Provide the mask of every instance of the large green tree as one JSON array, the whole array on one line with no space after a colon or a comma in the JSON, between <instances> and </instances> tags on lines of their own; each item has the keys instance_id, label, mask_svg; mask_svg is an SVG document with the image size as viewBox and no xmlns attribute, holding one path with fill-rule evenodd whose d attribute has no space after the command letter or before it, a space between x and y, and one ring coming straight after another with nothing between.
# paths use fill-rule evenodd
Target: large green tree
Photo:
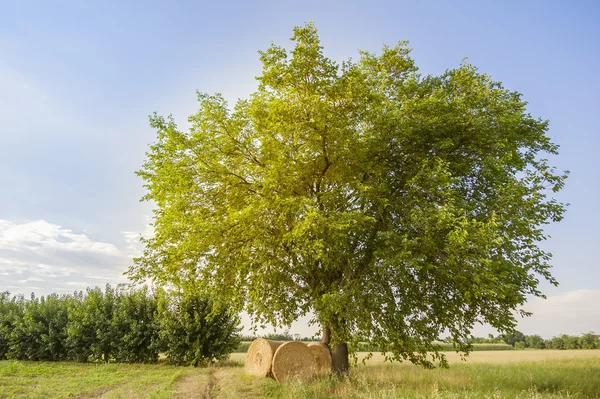
<instances>
[{"instance_id":1,"label":"large green tree","mask_svg":"<svg viewBox=\"0 0 600 399\"><path fill-rule=\"evenodd\" d=\"M159 132L140 173L148 192L145 199L155 202L154 237L146 240L146 250L130 270L131 276L184 287L190 285L210 293L213 298L249 312L257 321L285 325L308 313L323 329L323 338L334 351L334 369L345 372L348 366L347 345L360 335L398 360L408 360L429 367L444 359L435 340L448 333L460 350L467 351L471 328L479 321L508 332L516 326L515 314L529 295L542 296L537 286L540 278L556 283L549 271L550 254L540 249L539 242L546 238L542 226L561 219L565 206L551 196L563 186L566 175L555 171L544 157L558 151L547 135L548 122L530 116L520 93L508 90L466 62L438 76L420 74L405 43L383 48L381 55L362 51L358 60L336 63L325 56L314 25L294 28L292 51L274 45L259 55L264 67L256 91L230 109L221 95L199 94L199 111L190 117L190 131L179 130L173 119L154 115L150 125Z\"/></svg>"}]
</instances>

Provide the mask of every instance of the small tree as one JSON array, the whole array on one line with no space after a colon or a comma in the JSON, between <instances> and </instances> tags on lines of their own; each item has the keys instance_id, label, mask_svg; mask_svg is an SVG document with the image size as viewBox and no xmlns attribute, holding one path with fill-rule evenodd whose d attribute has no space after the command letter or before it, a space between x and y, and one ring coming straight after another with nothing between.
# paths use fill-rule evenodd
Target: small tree
<instances>
[{"instance_id":1,"label":"small tree","mask_svg":"<svg viewBox=\"0 0 600 399\"><path fill-rule=\"evenodd\" d=\"M8 291L0 293L0 360L5 360L10 348L10 340L11 334L15 327L22 319L24 310L24 296L15 296L11 297L9 292Z\"/></svg>"},{"instance_id":2,"label":"small tree","mask_svg":"<svg viewBox=\"0 0 600 399\"><path fill-rule=\"evenodd\" d=\"M187 364L195 366L207 364L224 358L235 350L240 343L239 330L239 318L231 314L227 307L217 306L208 298L195 292L188 292L182 293L174 293L162 292L159 297L158 308L158 320L160 327L160 346L170 361L177 364Z\"/></svg>"},{"instance_id":3,"label":"small tree","mask_svg":"<svg viewBox=\"0 0 600 399\"><path fill-rule=\"evenodd\" d=\"M556 284L550 273L550 255L537 245L546 238L542 226L562 218L564 206L551 196L563 187L566 174L557 172L544 156L557 153L557 147L547 138L548 122L530 116L520 93L508 90L467 62L438 76L421 76L405 43L383 49L380 55L361 51L359 60L338 64L325 56L314 25L294 28L292 51L274 45L259 55L263 65L257 91L231 109L221 95L199 94L199 111L190 118L191 130L183 133L173 120L154 115L150 125L159 132L140 173L149 192L144 198L155 202L155 236L146 240L146 250L130 270L130 276L178 286L197 285L218 301L249 312L258 321L283 326L312 311L313 321L323 327L323 341L332 346L334 370L348 371L348 344L362 336L394 358L432 367L430 352L443 365L447 364L438 341L446 331L459 350L468 351L472 327L484 321L501 331L511 331L516 326L515 313L530 295L543 296L538 287L540 277Z\"/></svg>"},{"instance_id":4,"label":"small tree","mask_svg":"<svg viewBox=\"0 0 600 399\"><path fill-rule=\"evenodd\" d=\"M72 306L69 312L68 337L69 356L77 361L98 360L109 362L115 351L115 343L121 338L113 325L113 319L119 294L110 285L106 285L104 293L100 288L88 288L86 294L81 293L77 295L78 300Z\"/></svg>"},{"instance_id":5,"label":"small tree","mask_svg":"<svg viewBox=\"0 0 600 399\"><path fill-rule=\"evenodd\" d=\"M158 361L158 337L159 327L157 319L157 299L146 287L140 289L132 289L124 291L119 295L111 325L113 332L118 338L113 344L115 361L120 362L137 363L154 362Z\"/></svg>"},{"instance_id":6,"label":"small tree","mask_svg":"<svg viewBox=\"0 0 600 399\"><path fill-rule=\"evenodd\" d=\"M13 359L55 361L68 359L68 349L66 345L69 303L74 299L70 296L60 296L53 294L36 298L33 293L30 300L24 303L23 317L17 320L11 333L9 343L10 348L8 357Z\"/></svg>"}]
</instances>

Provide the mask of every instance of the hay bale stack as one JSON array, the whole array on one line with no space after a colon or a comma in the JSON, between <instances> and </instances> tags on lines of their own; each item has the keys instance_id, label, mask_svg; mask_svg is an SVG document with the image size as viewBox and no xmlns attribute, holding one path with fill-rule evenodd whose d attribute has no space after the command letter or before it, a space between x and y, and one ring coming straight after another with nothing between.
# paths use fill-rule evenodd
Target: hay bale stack
<instances>
[{"instance_id":1,"label":"hay bale stack","mask_svg":"<svg viewBox=\"0 0 600 399\"><path fill-rule=\"evenodd\" d=\"M315 359L307 345L301 342L295 341L290 341L282 344L278 347L273 358L272 367L272 373L274 377L278 382L282 382L294 379L301 381L307 381L313 378L317 375L317 363Z\"/></svg>"},{"instance_id":2,"label":"hay bale stack","mask_svg":"<svg viewBox=\"0 0 600 399\"><path fill-rule=\"evenodd\" d=\"M332 369L332 360L330 351L328 347L324 344L320 342L316 342L312 343L308 343L308 347L315 359L317 366L317 374L324 374L331 373Z\"/></svg>"},{"instance_id":3,"label":"hay bale stack","mask_svg":"<svg viewBox=\"0 0 600 399\"><path fill-rule=\"evenodd\" d=\"M283 342L277 341L272 341L261 338L252 341L252 342L247 352L245 363L245 370L248 374L262 377L271 376L271 367L274 355L277 349Z\"/></svg>"}]
</instances>

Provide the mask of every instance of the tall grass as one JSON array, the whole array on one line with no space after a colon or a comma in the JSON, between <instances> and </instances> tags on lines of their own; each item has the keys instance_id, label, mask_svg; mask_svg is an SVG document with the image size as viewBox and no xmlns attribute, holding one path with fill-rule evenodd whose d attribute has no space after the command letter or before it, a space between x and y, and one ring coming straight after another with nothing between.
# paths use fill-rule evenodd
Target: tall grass
<instances>
[{"instance_id":1,"label":"tall grass","mask_svg":"<svg viewBox=\"0 0 600 399\"><path fill-rule=\"evenodd\" d=\"M421 399L430 398L470 398L517 399L600 398L600 358L594 359L575 359L491 365L487 364L459 364L447 369L427 370L409 365L395 365L361 366L353 369L349 377L341 380L330 377L323 377L309 384L290 383L276 387L264 386L272 391L266 396L280 398L347 398L368 399L407 398Z\"/></svg>"}]
</instances>

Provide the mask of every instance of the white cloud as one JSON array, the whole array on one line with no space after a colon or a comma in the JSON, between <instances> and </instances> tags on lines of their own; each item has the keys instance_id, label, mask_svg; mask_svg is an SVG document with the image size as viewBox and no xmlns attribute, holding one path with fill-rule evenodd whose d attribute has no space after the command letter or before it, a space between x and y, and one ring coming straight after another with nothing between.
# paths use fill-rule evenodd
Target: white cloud
<instances>
[{"instance_id":1,"label":"white cloud","mask_svg":"<svg viewBox=\"0 0 600 399\"><path fill-rule=\"evenodd\" d=\"M87 252L111 255L118 254L119 252L118 248L112 244L93 241L85 234L77 234L59 225L49 223L43 220L34 221L21 224L18 224L4 220L0 220L0 248L7 250L12 250L19 251L25 249L36 249L41 248L69 252Z\"/></svg>"},{"instance_id":2,"label":"white cloud","mask_svg":"<svg viewBox=\"0 0 600 399\"><path fill-rule=\"evenodd\" d=\"M548 296L546 300L539 298L531 299L524 308L528 311L533 312L533 316L522 319L519 323L519 329L526 334L539 334L545 337L550 337L561 334L577 335L592 331L600 333L600 290L581 289L562 293L557 295Z\"/></svg>"},{"instance_id":3,"label":"white cloud","mask_svg":"<svg viewBox=\"0 0 600 399\"><path fill-rule=\"evenodd\" d=\"M97 285L101 286L107 283L116 284L128 281L124 275L131 262L130 244L124 250L111 243L94 240L88 234L75 232L68 228L42 220L19 223L0 219L0 289L9 289L15 293L28 293L35 290L38 295L56 291L67 291L80 290ZM30 284L36 282L35 286Z\"/></svg>"}]
</instances>

